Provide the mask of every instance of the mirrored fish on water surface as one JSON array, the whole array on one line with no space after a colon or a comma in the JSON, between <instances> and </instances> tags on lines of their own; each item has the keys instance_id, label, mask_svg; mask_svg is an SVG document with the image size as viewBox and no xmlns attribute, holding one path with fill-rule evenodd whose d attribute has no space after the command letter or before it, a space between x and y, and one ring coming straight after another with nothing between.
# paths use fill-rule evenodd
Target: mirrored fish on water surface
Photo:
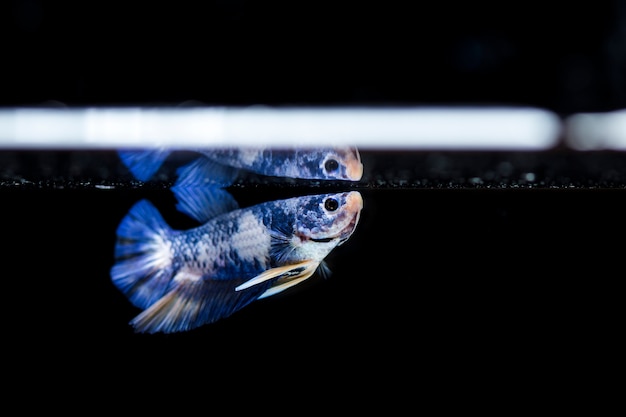
<instances>
[{"instance_id":1,"label":"mirrored fish on water surface","mask_svg":"<svg viewBox=\"0 0 626 417\"><path fill-rule=\"evenodd\" d=\"M144 310L130 322L137 332L154 333L170 333L190 330L226 317L255 301L278 293L311 277L319 267L322 272L326 267L324 260L331 251L348 240L355 230L363 205L361 194L355 191L304 196L262 203L244 208L233 208L237 204L224 189L215 188L201 194L196 204L189 204L199 194L197 189L183 188L179 192L193 194L183 199L186 212L196 219L206 221L200 226L186 230L175 230L168 226L156 208L148 200L142 200L134 205L118 227L115 251L116 262L110 271L113 284L123 292L134 305Z\"/></svg>"},{"instance_id":2,"label":"mirrored fish on water surface","mask_svg":"<svg viewBox=\"0 0 626 417\"><path fill-rule=\"evenodd\" d=\"M241 171L267 176L303 179L359 181L363 174L363 167L358 149L351 147L323 148L262 148L245 147L241 148L221 148L192 150L203 156L178 170L179 184L197 184L200 178L203 184L211 184L219 186L229 186ZM121 160L138 180L147 181L156 173L173 151L170 149L158 148L143 150L126 150L118 151Z\"/></svg>"}]
</instances>

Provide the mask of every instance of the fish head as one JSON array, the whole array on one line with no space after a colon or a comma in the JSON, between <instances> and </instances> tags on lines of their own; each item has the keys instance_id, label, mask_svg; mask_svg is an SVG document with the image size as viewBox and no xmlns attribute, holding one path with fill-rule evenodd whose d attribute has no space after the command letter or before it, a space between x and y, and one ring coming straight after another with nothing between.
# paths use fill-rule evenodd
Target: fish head
<instances>
[{"instance_id":1,"label":"fish head","mask_svg":"<svg viewBox=\"0 0 626 417\"><path fill-rule=\"evenodd\" d=\"M334 193L302 197L296 215L294 229L294 238L290 241L294 257L300 260L305 259L312 259L320 261L334 248L344 243L353 233L358 223L363 205L363 200L361 194L355 190L350 192Z\"/></svg>"},{"instance_id":2,"label":"fish head","mask_svg":"<svg viewBox=\"0 0 626 417\"><path fill-rule=\"evenodd\" d=\"M363 173L363 167L359 153L357 149L353 147L337 147L333 148L305 149L298 150L295 162L295 172L290 176L313 179L334 180L357 181L361 180Z\"/></svg>"},{"instance_id":3,"label":"fish head","mask_svg":"<svg viewBox=\"0 0 626 417\"><path fill-rule=\"evenodd\" d=\"M263 298L278 293L309 278L320 268L328 272L323 261L332 250L349 239L357 226L363 206L363 199L358 191L297 197L285 200L279 200L263 206L266 220L271 224L270 235L272 239L270 255L273 259L274 266L235 288L239 291L270 281L270 286L259 297Z\"/></svg>"},{"instance_id":4,"label":"fish head","mask_svg":"<svg viewBox=\"0 0 626 417\"><path fill-rule=\"evenodd\" d=\"M326 151L320 159L319 170L326 177L341 180L358 181L362 178L363 172L363 167L358 149L351 147L344 148L333 148Z\"/></svg>"}]
</instances>

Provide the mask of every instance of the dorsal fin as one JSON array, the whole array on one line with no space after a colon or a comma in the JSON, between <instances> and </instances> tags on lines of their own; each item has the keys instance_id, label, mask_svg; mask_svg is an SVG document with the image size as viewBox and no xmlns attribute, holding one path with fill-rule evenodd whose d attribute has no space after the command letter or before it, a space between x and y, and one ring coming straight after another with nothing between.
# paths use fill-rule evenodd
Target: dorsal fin
<instances>
[{"instance_id":1,"label":"dorsal fin","mask_svg":"<svg viewBox=\"0 0 626 417\"><path fill-rule=\"evenodd\" d=\"M232 185L239 172L238 168L235 168L217 163L203 156L180 168L177 171L178 178L175 185L184 186L208 186L227 187Z\"/></svg>"},{"instance_id":2,"label":"dorsal fin","mask_svg":"<svg viewBox=\"0 0 626 417\"><path fill-rule=\"evenodd\" d=\"M166 149L148 149L144 150L122 150L118 151L119 157L136 179L144 182L149 180L160 168L171 152Z\"/></svg>"},{"instance_id":3,"label":"dorsal fin","mask_svg":"<svg viewBox=\"0 0 626 417\"><path fill-rule=\"evenodd\" d=\"M239 205L231 194L227 191L221 188L213 186L187 186L175 185L170 188L178 201L176 208L187 215L201 223L205 223L216 216L238 209Z\"/></svg>"}]
</instances>

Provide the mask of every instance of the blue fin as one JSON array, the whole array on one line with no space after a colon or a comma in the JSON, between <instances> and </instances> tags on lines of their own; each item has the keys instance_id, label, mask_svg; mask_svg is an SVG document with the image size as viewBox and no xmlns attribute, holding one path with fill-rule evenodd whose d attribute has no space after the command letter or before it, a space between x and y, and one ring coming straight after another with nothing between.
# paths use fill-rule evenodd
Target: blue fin
<instances>
[{"instance_id":1,"label":"blue fin","mask_svg":"<svg viewBox=\"0 0 626 417\"><path fill-rule=\"evenodd\" d=\"M178 284L160 299L133 319L130 323L138 333L170 333L190 330L226 317L254 301L269 287L270 283L264 283L257 288L237 292L233 289L236 284L228 281L191 280L177 279Z\"/></svg>"},{"instance_id":2,"label":"blue fin","mask_svg":"<svg viewBox=\"0 0 626 417\"><path fill-rule=\"evenodd\" d=\"M164 295L168 289L172 276L171 255L169 245L169 237L172 232L156 208L148 200L141 200L133 206L118 227L115 249L116 262L110 272L112 281L116 287L122 291L135 306L142 308L148 307Z\"/></svg>"},{"instance_id":3,"label":"blue fin","mask_svg":"<svg viewBox=\"0 0 626 417\"><path fill-rule=\"evenodd\" d=\"M160 149L150 149L146 150L129 150L117 151L120 158L137 180L147 181L156 173L170 154L170 150Z\"/></svg>"},{"instance_id":4,"label":"blue fin","mask_svg":"<svg viewBox=\"0 0 626 417\"><path fill-rule=\"evenodd\" d=\"M178 169L177 172L178 178L175 185L186 186L205 186L209 185L219 187L227 187L233 184L240 171L236 168L220 164L216 162L212 161L205 157L201 157Z\"/></svg>"},{"instance_id":5,"label":"blue fin","mask_svg":"<svg viewBox=\"0 0 626 417\"><path fill-rule=\"evenodd\" d=\"M221 188L213 186L182 186L176 183L171 189L178 201L176 208L199 222L204 223L218 215L238 209L239 205L231 194L225 190Z\"/></svg>"}]
</instances>

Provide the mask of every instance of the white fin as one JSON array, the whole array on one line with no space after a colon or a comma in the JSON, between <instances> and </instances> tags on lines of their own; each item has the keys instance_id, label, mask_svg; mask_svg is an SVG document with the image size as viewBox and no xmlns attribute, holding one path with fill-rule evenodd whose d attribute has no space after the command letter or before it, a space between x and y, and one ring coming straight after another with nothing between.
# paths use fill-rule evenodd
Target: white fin
<instances>
[{"instance_id":1,"label":"white fin","mask_svg":"<svg viewBox=\"0 0 626 417\"><path fill-rule=\"evenodd\" d=\"M261 283L271 279L284 278L289 278L290 280L297 279L305 275L307 279L315 270L319 264L319 262L310 260L307 260L302 262L283 266L270 269L249 280L235 288L236 291L240 291Z\"/></svg>"},{"instance_id":2,"label":"white fin","mask_svg":"<svg viewBox=\"0 0 626 417\"><path fill-rule=\"evenodd\" d=\"M300 276L293 278L288 278L285 282L278 283L267 290L257 299L265 298L274 295L287 289L297 284L302 282L312 276L316 269L317 268L312 268Z\"/></svg>"}]
</instances>

